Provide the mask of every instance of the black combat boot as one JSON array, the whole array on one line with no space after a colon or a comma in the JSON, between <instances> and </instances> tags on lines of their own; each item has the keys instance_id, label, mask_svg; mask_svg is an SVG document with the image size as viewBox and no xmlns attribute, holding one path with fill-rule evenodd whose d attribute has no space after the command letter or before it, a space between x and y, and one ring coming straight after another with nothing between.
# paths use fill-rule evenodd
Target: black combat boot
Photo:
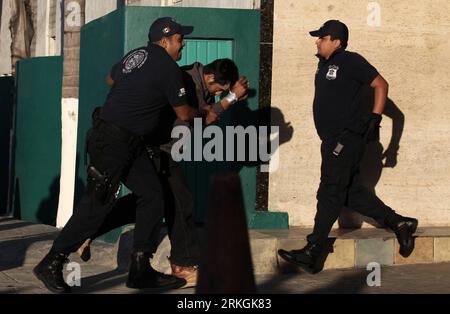
<instances>
[{"instance_id":1,"label":"black combat boot","mask_svg":"<svg viewBox=\"0 0 450 314\"><path fill-rule=\"evenodd\" d=\"M309 273L314 274L320 272L323 268L324 264L327 254L326 246L320 245L314 243L308 242L306 246L299 250L295 250L287 251L282 249L278 250L278 254L285 260L300 267Z\"/></svg>"},{"instance_id":2,"label":"black combat boot","mask_svg":"<svg viewBox=\"0 0 450 314\"><path fill-rule=\"evenodd\" d=\"M128 278L126 285L127 287L137 289L144 289L153 290L156 292L161 292L172 289L176 289L186 285L186 280L172 276L159 273L150 266L150 254L143 252L134 252L131 256L131 261Z\"/></svg>"},{"instance_id":3,"label":"black combat boot","mask_svg":"<svg viewBox=\"0 0 450 314\"><path fill-rule=\"evenodd\" d=\"M68 261L67 255L62 253L57 253L50 251L33 270L36 277L43 282L46 287L51 291L55 293L67 293L71 292L71 288L65 283L63 276L63 272L62 272L64 264Z\"/></svg>"},{"instance_id":4,"label":"black combat boot","mask_svg":"<svg viewBox=\"0 0 450 314\"><path fill-rule=\"evenodd\" d=\"M414 248L414 239L413 235L416 231L418 224L418 220L414 218L406 217L396 214L394 214L387 218L385 222L388 227L393 230L396 235L398 242L400 247L399 252L405 258L409 256L413 252Z\"/></svg>"}]
</instances>

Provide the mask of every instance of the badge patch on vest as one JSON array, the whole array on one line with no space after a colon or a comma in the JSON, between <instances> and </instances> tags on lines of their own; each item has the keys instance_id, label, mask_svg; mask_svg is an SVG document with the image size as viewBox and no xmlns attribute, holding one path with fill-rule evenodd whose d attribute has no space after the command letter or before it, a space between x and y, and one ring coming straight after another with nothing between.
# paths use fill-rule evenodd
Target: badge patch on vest
<instances>
[{"instance_id":1,"label":"badge patch on vest","mask_svg":"<svg viewBox=\"0 0 450 314\"><path fill-rule=\"evenodd\" d=\"M178 93L178 97L180 97L180 98L186 95L186 91L185 88L181 88Z\"/></svg>"},{"instance_id":2,"label":"badge patch on vest","mask_svg":"<svg viewBox=\"0 0 450 314\"><path fill-rule=\"evenodd\" d=\"M142 66L146 61L148 56L148 52L144 49L140 49L132 53L124 60L123 65L124 65L122 71L125 74L131 73L134 69L142 67Z\"/></svg>"},{"instance_id":3,"label":"badge patch on vest","mask_svg":"<svg viewBox=\"0 0 450 314\"><path fill-rule=\"evenodd\" d=\"M337 77L337 72L339 69L339 67L335 65L330 65L329 68L328 72L326 76L327 79L330 80L335 80Z\"/></svg>"}]
</instances>

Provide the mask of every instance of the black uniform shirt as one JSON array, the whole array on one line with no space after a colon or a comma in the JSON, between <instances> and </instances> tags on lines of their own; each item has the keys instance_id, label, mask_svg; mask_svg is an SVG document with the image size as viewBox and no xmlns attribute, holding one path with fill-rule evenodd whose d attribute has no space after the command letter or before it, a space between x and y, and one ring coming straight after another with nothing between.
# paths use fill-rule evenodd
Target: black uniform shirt
<instances>
[{"instance_id":1,"label":"black uniform shirt","mask_svg":"<svg viewBox=\"0 0 450 314\"><path fill-rule=\"evenodd\" d=\"M322 140L338 135L345 129L356 129L360 122L361 118L361 111L360 96L362 88L365 84L369 84L377 77L378 73L376 69L370 64L363 57L356 53L339 50L327 60L321 58L318 67L315 78L315 94L313 106L314 120L318 134Z\"/></svg>"},{"instance_id":2,"label":"black uniform shirt","mask_svg":"<svg viewBox=\"0 0 450 314\"><path fill-rule=\"evenodd\" d=\"M172 127L174 114L172 107L176 107L186 103L186 94L180 69L176 63L161 46L150 44L148 46L135 49L130 52L117 64L112 68L111 75L114 82L101 113L101 118L108 122L113 123L137 135L148 135L157 132L157 128L162 123Z\"/></svg>"}]
</instances>

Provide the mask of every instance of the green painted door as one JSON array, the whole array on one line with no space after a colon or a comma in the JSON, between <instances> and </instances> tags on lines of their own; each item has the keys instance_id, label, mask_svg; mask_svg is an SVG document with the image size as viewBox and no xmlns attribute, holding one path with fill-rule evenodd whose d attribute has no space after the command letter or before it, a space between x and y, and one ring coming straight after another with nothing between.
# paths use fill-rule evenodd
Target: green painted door
<instances>
[{"instance_id":1,"label":"green painted door","mask_svg":"<svg viewBox=\"0 0 450 314\"><path fill-rule=\"evenodd\" d=\"M183 50L182 59L177 63L181 66L191 64L195 62L199 62L203 64L207 64L217 59L222 58L228 58L232 59L233 55L233 40L222 40L200 39L185 39L186 45Z\"/></svg>"}]
</instances>

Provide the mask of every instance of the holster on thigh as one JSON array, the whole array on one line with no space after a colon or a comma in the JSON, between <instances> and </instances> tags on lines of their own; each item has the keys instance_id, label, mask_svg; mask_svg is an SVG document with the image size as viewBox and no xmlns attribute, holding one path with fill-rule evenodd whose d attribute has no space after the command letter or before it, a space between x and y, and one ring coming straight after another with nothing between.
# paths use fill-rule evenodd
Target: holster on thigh
<instances>
[{"instance_id":1,"label":"holster on thigh","mask_svg":"<svg viewBox=\"0 0 450 314\"><path fill-rule=\"evenodd\" d=\"M102 173L98 170L92 165L88 167L87 174L87 186L88 192L92 199L92 200L101 205L104 205L114 201L117 197L120 190L120 182L119 178L111 177L106 173Z\"/></svg>"}]
</instances>

